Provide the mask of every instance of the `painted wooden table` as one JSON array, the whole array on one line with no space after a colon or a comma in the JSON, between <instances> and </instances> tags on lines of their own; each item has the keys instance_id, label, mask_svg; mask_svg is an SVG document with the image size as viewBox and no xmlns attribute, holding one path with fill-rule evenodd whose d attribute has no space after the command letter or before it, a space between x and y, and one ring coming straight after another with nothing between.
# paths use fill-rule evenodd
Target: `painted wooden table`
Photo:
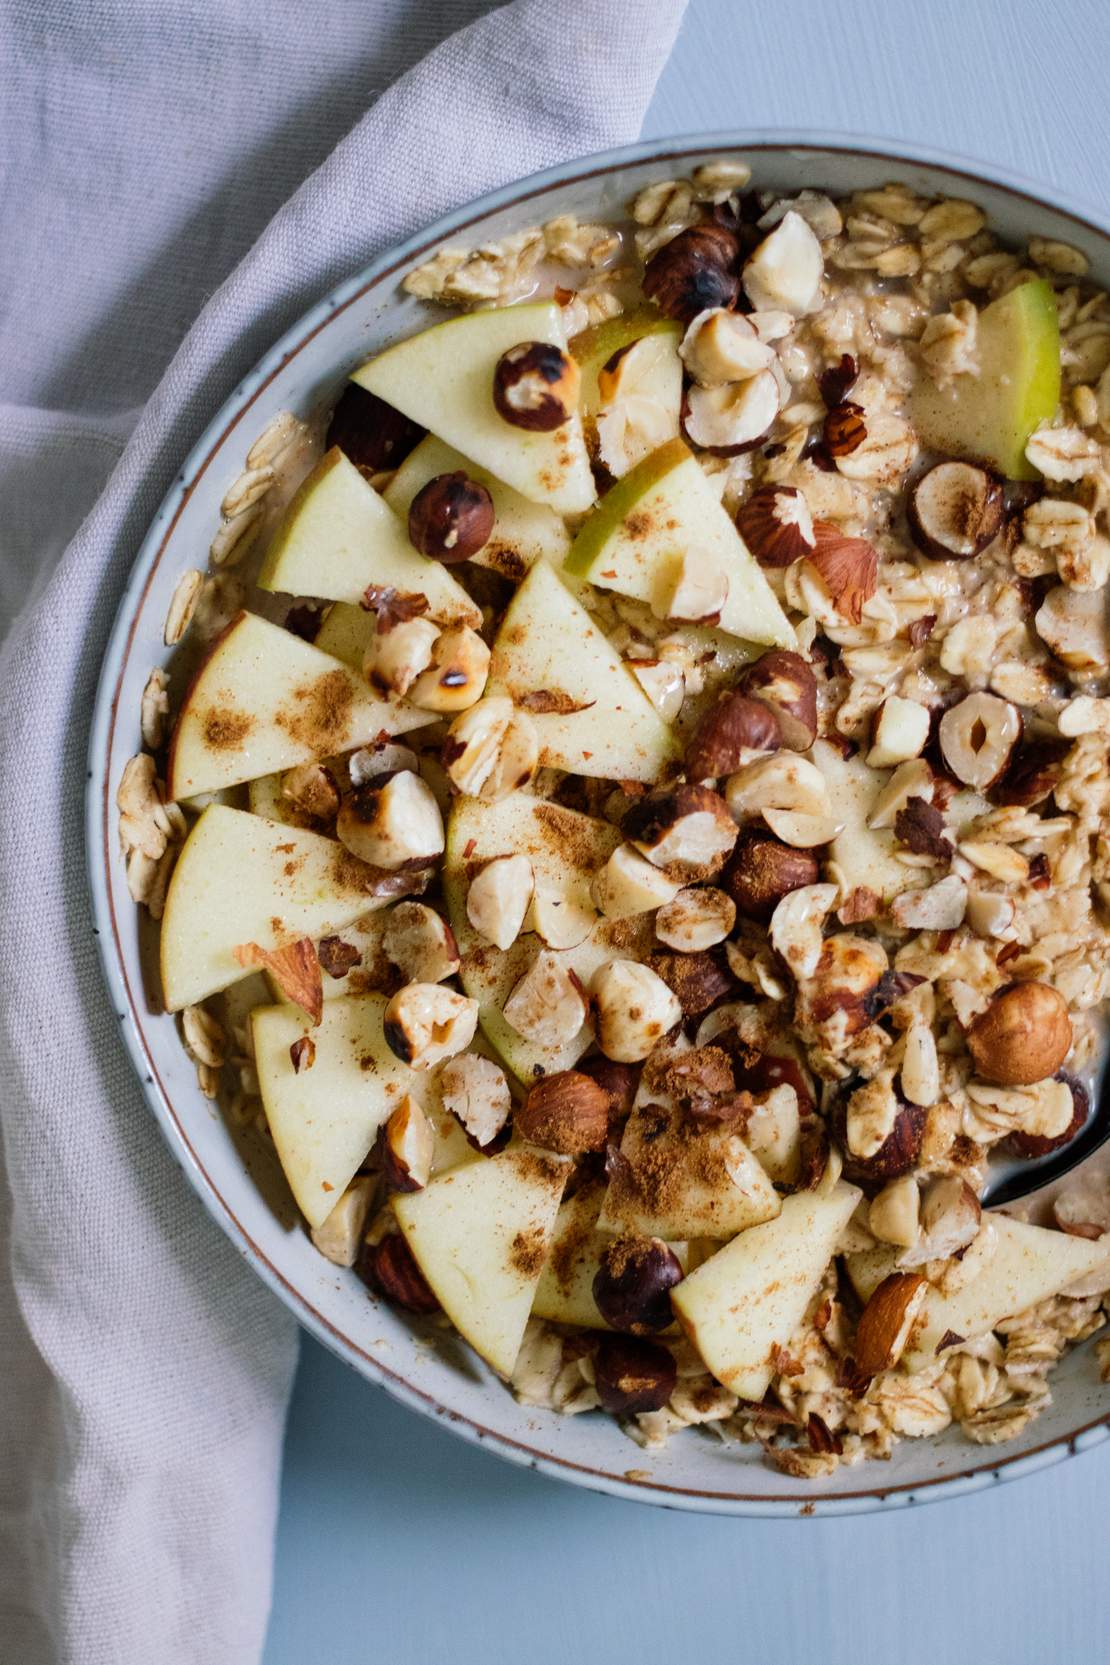
<instances>
[{"instance_id":1,"label":"painted wooden table","mask_svg":"<svg viewBox=\"0 0 1110 1665\"><path fill-rule=\"evenodd\" d=\"M583 1493L501 1463L393 1404L305 1338L288 1436L274 1608L266 1665L385 1661L390 1665L553 1665L704 1660L921 1665L940 1659L1025 1665L1110 1659L1104 1565L1110 1447L989 1493L893 1515L811 1522L735 1521L678 1514ZM694 0L647 119L645 136L744 126L805 126L920 141L999 162L1106 208L1110 13L1106 0Z\"/></svg>"}]
</instances>

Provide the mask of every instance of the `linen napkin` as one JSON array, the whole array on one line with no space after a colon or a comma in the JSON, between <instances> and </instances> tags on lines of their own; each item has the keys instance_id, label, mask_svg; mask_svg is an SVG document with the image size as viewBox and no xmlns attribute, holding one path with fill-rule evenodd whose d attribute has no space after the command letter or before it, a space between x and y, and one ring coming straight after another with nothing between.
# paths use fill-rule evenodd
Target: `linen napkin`
<instances>
[{"instance_id":1,"label":"linen napkin","mask_svg":"<svg viewBox=\"0 0 1110 1665\"><path fill-rule=\"evenodd\" d=\"M107 629L142 532L201 426L271 340L333 283L449 207L538 167L634 138L681 19L683 0L520 0L490 13L474 0L339 0L317 15L295 1L0 0L0 631L0 1059L0 1658L12 1665L247 1665L259 1655L267 1616L283 1422L295 1359L295 1324L209 1220L164 1148L123 1053L91 939L82 842L85 733ZM161 379L172 349L207 300Z\"/></svg>"}]
</instances>

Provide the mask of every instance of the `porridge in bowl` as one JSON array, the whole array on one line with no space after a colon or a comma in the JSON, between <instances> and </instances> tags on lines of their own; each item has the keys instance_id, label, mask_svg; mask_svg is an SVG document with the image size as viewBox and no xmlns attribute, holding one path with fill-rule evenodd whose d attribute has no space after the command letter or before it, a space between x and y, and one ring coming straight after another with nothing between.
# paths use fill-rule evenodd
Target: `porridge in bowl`
<instances>
[{"instance_id":1,"label":"porridge in bowl","mask_svg":"<svg viewBox=\"0 0 1110 1665\"><path fill-rule=\"evenodd\" d=\"M120 829L132 895L159 922L162 987L207 1096L274 1150L318 1251L430 1329L452 1324L524 1402L570 1413L602 1408L648 1446L693 1423L763 1449L788 1472L814 1476L956 1423L981 1444L1017 1435L1048 1402L1052 1363L1104 1324L1110 1268L1110 1190L1087 1170L1059 1187L1046 1220L982 1208L991 1172L1065 1147L1090 1119L1110 975L1109 305L1068 245L999 246L975 203L920 198L898 183L834 201L816 190L774 201L725 161L645 189L612 226L561 217L478 250L445 250L405 279L409 292L450 312L361 365L331 411L271 423L228 492L207 571L184 576L165 626L173 661L152 673L141 707L143 745L119 787Z\"/></svg>"}]
</instances>

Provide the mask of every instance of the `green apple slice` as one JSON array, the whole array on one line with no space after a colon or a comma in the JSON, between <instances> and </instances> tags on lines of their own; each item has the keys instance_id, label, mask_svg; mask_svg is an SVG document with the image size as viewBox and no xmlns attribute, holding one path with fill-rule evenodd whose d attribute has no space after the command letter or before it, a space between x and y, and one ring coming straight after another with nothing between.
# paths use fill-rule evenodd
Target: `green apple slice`
<instances>
[{"instance_id":1,"label":"green apple slice","mask_svg":"<svg viewBox=\"0 0 1110 1665\"><path fill-rule=\"evenodd\" d=\"M490 568L516 584L539 558L561 566L571 544L563 519L549 506L531 501L430 433L400 465L383 494L385 501L404 522L414 497L432 478L459 470L489 491L495 514L493 530L487 543L473 558L475 564Z\"/></svg>"},{"instance_id":2,"label":"green apple slice","mask_svg":"<svg viewBox=\"0 0 1110 1665\"><path fill-rule=\"evenodd\" d=\"M167 769L167 792L175 801L224 788L371 742L381 734L400 734L427 723L429 714L414 706L380 699L348 666L286 630L254 614L241 612L217 639L186 692L171 739Z\"/></svg>"},{"instance_id":3,"label":"green apple slice","mask_svg":"<svg viewBox=\"0 0 1110 1665\"><path fill-rule=\"evenodd\" d=\"M251 1015L251 1028L260 1094L277 1153L297 1204L312 1228L323 1223L372 1147L378 1130L414 1082L414 1072L393 1055L383 1036L384 995L366 994L327 1003L321 1023L310 1030L303 1012L287 1003L257 1008ZM289 1048L308 1032L316 1046L312 1066L298 1073L293 1066Z\"/></svg>"},{"instance_id":4,"label":"green apple slice","mask_svg":"<svg viewBox=\"0 0 1110 1665\"><path fill-rule=\"evenodd\" d=\"M899 860L893 831L888 828L872 828L867 824L876 800L890 777L869 767L861 753L846 759L836 747L824 740L817 740L810 754L828 786L832 819L842 827L830 845L829 855L842 873L845 894L857 888L868 888L887 902L905 890L926 883L926 873Z\"/></svg>"},{"instance_id":5,"label":"green apple slice","mask_svg":"<svg viewBox=\"0 0 1110 1665\"><path fill-rule=\"evenodd\" d=\"M678 755L677 740L598 626L545 561L534 566L507 608L493 645L487 692L506 694L531 713L540 737L540 763L587 776L654 782L664 766ZM544 702L556 708L543 710Z\"/></svg>"},{"instance_id":6,"label":"green apple slice","mask_svg":"<svg viewBox=\"0 0 1110 1665\"><path fill-rule=\"evenodd\" d=\"M1022 284L985 308L979 315L977 330L978 374L958 374L943 388L926 376L918 383L911 400L911 417L922 443L935 451L990 466L1009 479L1038 480L1039 472L1025 459L1025 446L1036 428L1054 416L1060 400L1061 368L1059 321L1055 296L1050 282L1040 279Z\"/></svg>"},{"instance_id":7,"label":"green apple slice","mask_svg":"<svg viewBox=\"0 0 1110 1665\"><path fill-rule=\"evenodd\" d=\"M861 1195L857 1188L839 1182L827 1197L805 1191L784 1199L778 1217L744 1231L672 1290L672 1306L682 1328L714 1377L742 1399L760 1401L773 1378L773 1349L786 1346L804 1318L805 1312L835 1251L837 1242Z\"/></svg>"},{"instance_id":8,"label":"green apple slice","mask_svg":"<svg viewBox=\"0 0 1110 1665\"><path fill-rule=\"evenodd\" d=\"M444 565L419 553L409 540L407 526L338 447L333 447L307 476L291 500L270 541L257 581L263 590L357 604L372 583L427 597L430 618L445 624L462 623L475 628L481 624L481 612Z\"/></svg>"},{"instance_id":9,"label":"green apple slice","mask_svg":"<svg viewBox=\"0 0 1110 1665\"><path fill-rule=\"evenodd\" d=\"M160 940L161 974L166 1008L173 1012L222 990L250 973L235 957L235 949L254 941L263 950L275 950L306 936L314 939L343 930L374 907L379 874L354 858L337 841L220 804L205 809L187 838L173 872L166 897Z\"/></svg>"},{"instance_id":10,"label":"green apple slice","mask_svg":"<svg viewBox=\"0 0 1110 1665\"><path fill-rule=\"evenodd\" d=\"M360 674L367 649L376 631L376 616L360 606L336 601L328 610L314 639L317 647L352 668Z\"/></svg>"},{"instance_id":11,"label":"green apple slice","mask_svg":"<svg viewBox=\"0 0 1110 1665\"><path fill-rule=\"evenodd\" d=\"M398 343L357 369L352 378L525 496L564 514L581 514L595 501L596 492L578 414L553 432L528 431L506 422L495 409L492 393L496 363L507 349L526 341L546 342L567 350L560 308L549 300L472 312L449 320Z\"/></svg>"},{"instance_id":12,"label":"green apple slice","mask_svg":"<svg viewBox=\"0 0 1110 1665\"><path fill-rule=\"evenodd\" d=\"M492 1158L464 1165L432 1180L423 1190L395 1198L394 1209L399 1225L427 1283L464 1339L503 1377L512 1371L548 1252L569 1167L553 1155L528 1145L511 1146Z\"/></svg>"},{"instance_id":13,"label":"green apple slice","mask_svg":"<svg viewBox=\"0 0 1110 1665\"><path fill-rule=\"evenodd\" d=\"M660 595L679 562L690 552L719 569L728 578L728 593L719 623L722 630L745 640L780 646L796 646L794 632L767 582L694 455L680 438L661 446L626 474L605 496L578 533L565 567L571 574L651 605Z\"/></svg>"},{"instance_id":14,"label":"green apple slice","mask_svg":"<svg viewBox=\"0 0 1110 1665\"><path fill-rule=\"evenodd\" d=\"M723 1124L694 1127L683 1111L652 1103L634 1109L625 1127L620 1148L624 1161L610 1183L598 1225L603 1230L682 1240L694 1237L727 1239L777 1216L782 1204L767 1173L737 1134Z\"/></svg>"},{"instance_id":15,"label":"green apple slice","mask_svg":"<svg viewBox=\"0 0 1110 1665\"><path fill-rule=\"evenodd\" d=\"M946 1297L934 1288L928 1294L917 1329L903 1361L911 1371L936 1362L938 1345L949 1332L969 1340L986 1334L1002 1319L1015 1316L1061 1292L1069 1285L1110 1264L1110 1240L1090 1240L1018 1221L1000 1213L988 1217L995 1234L995 1249L985 1257L983 1270L955 1293Z\"/></svg>"},{"instance_id":16,"label":"green apple slice","mask_svg":"<svg viewBox=\"0 0 1110 1665\"><path fill-rule=\"evenodd\" d=\"M462 960L460 976L466 993L480 1002L479 1021L487 1040L510 1071L522 1082L530 1082L536 1073L549 1073L572 1066L591 1043L589 1026L560 1048L541 1048L517 1033L503 1017L503 1006L516 983L527 972L543 945L535 935L524 933L506 950L500 950L478 935L467 918L466 903L471 876L497 855L523 854L531 861L537 884L549 897L564 897L571 906L589 907L589 879L622 840L615 826L519 791L491 804L468 797L455 798L448 823L443 873L444 897ZM615 922L599 917L587 939L564 952L564 961L587 986L596 968L619 953L638 957L649 952L654 936L651 916Z\"/></svg>"},{"instance_id":17,"label":"green apple slice","mask_svg":"<svg viewBox=\"0 0 1110 1665\"><path fill-rule=\"evenodd\" d=\"M674 351L670 359L661 359L652 387L641 390L659 400L667 409L674 409L676 432L682 393L682 367L677 351L684 333L682 324L660 315L655 309L642 309L605 320L581 332L570 341L570 350L581 371L580 409L585 417L593 417L603 402L599 386L599 374L615 355L647 336L657 336L669 341Z\"/></svg>"}]
</instances>

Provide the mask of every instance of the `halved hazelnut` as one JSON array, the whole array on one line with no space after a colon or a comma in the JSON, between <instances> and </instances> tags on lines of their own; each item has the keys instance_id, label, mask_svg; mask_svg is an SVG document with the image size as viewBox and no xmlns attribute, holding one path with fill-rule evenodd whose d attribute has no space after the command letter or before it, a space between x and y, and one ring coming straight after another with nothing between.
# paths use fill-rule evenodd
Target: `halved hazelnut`
<instances>
[{"instance_id":1,"label":"halved hazelnut","mask_svg":"<svg viewBox=\"0 0 1110 1665\"><path fill-rule=\"evenodd\" d=\"M508 1119L512 1106L510 1089L504 1071L491 1060L474 1053L462 1053L449 1060L443 1067L439 1077L439 1088L444 1109L455 1116L465 1131L480 1149L486 1147L500 1134Z\"/></svg>"},{"instance_id":2,"label":"halved hazelnut","mask_svg":"<svg viewBox=\"0 0 1110 1665\"><path fill-rule=\"evenodd\" d=\"M520 934L534 891L534 872L528 857L518 854L493 858L471 881L467 895L467 918L474 929L501 950L507 950Z\"/></svg>"},{"instance_id":3,"label":"halved hazelnut","mask_svg":"<svg viewBox=\"0 0 1110 1665\"><path fill-rule=\"evenodd\" d=\"M660 942L681 952L703 951L722 942L732 930L736 920L736 905L732 898L722 890L711 887L695 887L682 890L657 912L655 925L657 938Z\"/></svg>"},{"instance_id":4,"label":"halved hazelnut","mask_svg":"<svg viewBox=\"0 0 1110 1665\"><path fill-rule=\"evenodd\" d=\"M535 773L538 764L539 742L535 725L526 712L516 710L508 696L495 695L482 698L453 720L443 744L442 761L449 779L463 794L494 802L527 784Z\"/></svg>"},{"instance_id":5,"label":"halved hazelnut","mask_svg":"<svg viewBox=\"0 0 1110 1665\"><path fill-rule=\"evenodd\" d=\"M737 689L727 692L705 711L698 723L686 748L685 765L687 775L693 782L719 778L736 770L746 754L755 751L776 751L783 742L782 723L778 712L770 704Z\"/></svg>"},{"instance_id":6,"label":"halved hazelnut","mask_svg":"<svg viewBox=\"0 0 1110 1665\"><path fill-rule=\"evenodd\" d=\"M848 1127L852 1094L847 1099L841 1094L834 1103L832 1122L834 1133L843 1154L843 1175L851 1182L860 1184L870 1191L881 1189L888 1182L912 1171L918 1164L923 1146L927 1112L924 1108L897 1101L890 1131L880 1143L868 1145L869 1154L862 1156L850 1150Z\"/></svg>"},{"instance_id":7,"label":"halved hazelnut","mask_svg":"<svg viewBox=\"0 0 1110 1665\"><path fill-rule=\"evenodd\" d=\"M1003 1086L1028 1085L1056 1075L1072 1046L1073 1032L1066 1001L1056 989L1039 981L1010 984L997 992L967 1033L967 1043L978 1074L986 1081Z\"/></svg>"},{"instance_id":8,"label":"halved hazelnut","mask_svg":"<svg viewBox=\"0 0 1110 1665\"><path fill-rule=\"evenodd\" d=\"M978 790L984 790L992 786L1003 776L1022 733L1022 718L1016 707L992 694L977 690L944 712L939 723L939 745L946 766L959 781Z\"/></svg>"},{"instance_id":9,"label":"halved hazelnut","mask_svg":"<svg viewBox=\"0 0 1110 1665\"><path fill-rule=\"evenodd\" d=\"M690 374L701 386L713 386L748 379L769 368L775 357L773 348L761 341L748 319L739 313L718 307L703 311L691 321L679 350Z\"/></svg>"},{"instance_id":10,"label":"halved hazelnut","mask_svg":"<svg viewBox=\"0 0 1110 1665\"><path fill-rule=\"evenodd\" d=\"M337 813L340 802L339 793L331 772L320 763L314 762L296 766L286 771L281 779L281 795L303 813L317 820L328 820Z\"/></svg>"},{"instance_id":11,"label":"halved hazelnut","mask_svg":"<svg viewBox=\"0 0 1110 1665\"><path fill-rule=\"evenodd\" d=\"M492 532L495 518L492 499L486 487L470 479L460 470L436 476L425 484L411 501L408 517L409 539L421 554L446 564L460 563L471 558L485 546Z\"/></svg>"},{"instance_id":12,"label":"halved hazelnut","mask_svg":"<svg viewBox=\"0 0 1110 1665\"><path fill-rule=\"evenodd\" d=\"M687 395L683 425L688 438L696 446L720 455L736 454L751 447L766 435L777 417L781 402L778 384L771 371L761 371L745 381L710 387L691 387Z\"/></svg>"},{"instance_id":13,"label":"halved hazelnut","mask_svg":"<svg viewBox=\"0 0 1110 1665\"><path fill-rule=\"evenodd\" d=\"M666 1243L656 1238L618 1237L603 1250L600 1265L593 1283L593 1296L602 1317L614 1329L637 1335L665 1329L672 1321L670 1291L682 1280L683 1272L677 1257Z\"/></svg>"},{"instance_id":14,"label":"halved hazelnut","mask_svg":"<svg viewBox=\"0 0 1110 1665\"><path fill-rule=\"evenodd\" d=\"M410 983L400 990L388 1003L383 1014L383 1031L387 1044L398 1058L415 1070L426 1071L466 1048L473 1038L477 1024L478 1002L438 984Z\"/></svg>"},{"instance_id":15,"label":"halved hazelnut","mask_svg":"<svg viewBox=\"0 0 1110 1665\"><path fill-rule=\"evenodd\" d=\"M337 837L353 855L370 865L390 870L430 863L444 851L444 835L442 815L432 791L419 775L405 770L388 778L383 784L362 787L342 804L336 822Z\"/></svg>"},{"instance_id":16,"label":"halved hazelnut","mask_svg":"<svg viewBox=\"0 0 1110 1665\"><path fill-rule=\"evenodd\" d=\"M991 543L1001 530L1005 513L1003 488L999 480L982 469L966 462L948 461L936 465L919 478L908 495L907 518L913 539L927 556L936 560L962 559L977 555Z\"/></svg>"},{"instance_id":17,"label":"halved hazelnut","mask_svg":"<svg viewBox=\"0 0 1110 1665\"><path fill-rule=\"evenodd\" d=\"M782 649L770 649L742 672L737 685L739 693L762 703L774 713L780 726L783 744L793 751L806 751L813 745L818 729L816 678L809 664L798 652Z\"/></svg>"},{"instance_id":18,"label":"halved hazelnut","mask_svg":"<svg viewBox=\"0 0 1110 1665\"><path fill-rule=\"evenodd\" d=\"M410 1192L422 1189L427 1183L430 1176L436 1136L422 1107L407 1093L391 1114L379 1133L376 1152L387 1187L392 1191Z\"/></svg>"},{"instance_id":19,"label":"halved hazelnut","mask_svg":"<svg viewBox=\"0 0 1110 1665\"><path fill-rule=\"evenodd\" d=\"M908 1174L889 1182L872 1200L867 1216L868 1229L882 1242L908 1248L917 1241L920 1219L920 1192L916 1179Z\"/></svg>"},{"instance_id":20,"label":"halved hazelnut","mask_svg":"<svg viewBox=\"0 0 1110 1665\"><path fill-rule=\"evenodd\" d=\"M493 402L500 416L511 425L531 431L552 431L566 424L577 407L581 374L577 362L555 344L532 341L519 343L502 354L495 369L493 385Z\"/></svg>"},{"instance_id":21,"label":"halved hazelnut","mask_svg":"<svg viewBox=\"0 0 1110 1665\"><path fill-rule=\"evenodd\" d=\"M438 983L458 972L460 962L458 947L450 926L434 909L418 901L400 901L390 913L383 937L383 948L388 959L401 970L407 980L422 983Z\"/></svg>"},{"instance_id":22,"label":"halved hazelnut","mask_svg":"<svg viewBox=\"0 0 1110 1665\"><path fill-rule=\"evenodd\" d=\"M684 1016L681 1005L666 983L649 966L630 960L613 960L600 967L592 979L591 990L595 1003L598 1047L606 1056L619 1062L632 1063L645 1059L663 1037Z\"/></svg>"},{"instance_id":23,"label":"halved hazelnut","mask_svg":"<svg viewBox=\"0 0 1110 1665\"><path fill-rule=\"evenodd\" d=\"M564 1070L538 1079L532 1084L524 1101L515 1114L514 1125L518 1134L527 1141L563 1155L576 1155L604 1149L609 1132L609 1097L605 1090L588 1075L575 1070Z\"/></svg>"},{"instance_id":24,"label":"halved hazelnut","mask_svg":"<svg viewBox=\"0 0 1110 1665\"><path fill-rule=\"evenodd\" d=\"M1082 1130L1088 1119L1090 1108L1090 1100L1086 1089L1078 1079L1060 1070L1056 1078L1066 1086L1071 1094L1073 1109L1071 1121L1061 1132L1053 1136L1023 1132L1012 1132L1007 1139L1007 1146L1012 1153L1022 1159L1032 1159L1046 1155L1069 1144Z\"/></svg>"},{"instance_id":25,"label":"halved hazelnut","mask_svg":"<svg viewBox=\"0 0 1110 1665\"><path fill-rule=\"evenodd\" d=\"M622 919L653 910L671 901L680 889L678 882L671 879L628 842L617 847L604 865L594 876L591 893L596 904L608 919Z\"/></svg>"},{"instance_id":26,"label":"halved hazelnut","mask_svg":"<svg viewBox=\"0 0 1110 1665\"><path fill-rule=\"evenodd\" d=\"M861 1314L857 1330L855 1350L856 1368L861 1377L873 1377L893 1367L901 1358L931 1287L923 1276L917 1273L901 1272L889 1274L874 1291Z\"/></svg>"},{"instance_id":27,"label":"halved hazelnut","mask_svg":"<svg viewBox=\"0 0 1110 1665\"><path fill-rule=\"evenodd\" d=\"M440 633L434 646L431 664L415 680L408 690L409 701L423 709L445 714L465 710L477 702L483 692L489 672L490 649L479 634L468 626L459 626Z\"/></svg>"},{"instance_id":28,"label":"halved hazelnut","mask_svg":"<svg viewBox=\"0 0 1110 1665\"><path fill-rule=\"evenodd\" d=\"M817 544L812 516L803 493L798 487L776 484L760 487L741 507L736 514L736 525L749 550L761 566L772 569L781 569L810 554Z\"/></svg>"},{"instance_id":29,"label":"halved hazelnut","mask_svg":"<svg viewBox=\"0 0 1110 1665\"><path fill-rule=\"evenodd\" d=\"M647 263L642 282L644 294L669 317L688 322L707 309L732 307L739 292L739 282L736 270L739 252L737 236L726 228L713 224L701 224L683 230L660 247Z\"/></svg>"},{"instance_id":30,"label":"halved hazelnut","mask_svg":"<svg viewBox=\"0 0 1110 1665\"><path fill-rule=\"evenodd\" d=\"M780 901L791 892L817 883L820 870L818 860L809 849L789 847L763 828L751 827L740 836L733 855L720 878L720 885L732 899L742 916L766 924Z\"/></svg>"},{"instance_id":31,"label":"halved hazelnut","mask_svg":"<svg viewBox=\"0 0 1110 1665\"><path fill-rule=\"evenodd\" d=\"M668 791L656 792L636 801L625 815L621 829L651 863L671 877L688 882L698 882L712 877L723 866L736 841L736 826L722 798L705 785L685 784Z\"/></svg>"},{"instance_id":32,"label":"halved hazelnut","mask_svg":"<svg viewBox=\"0 0 1110 1665\"><path fill-rule=\"evenodd\" d=\"M569 949L579 946L590 936L598 920L598 912L591 902L583 898L569 897L559 888L549 888L542 880L536 884L526 923L526 930L535 933L546 946L555 949Z\"/></svg>"},{"instance_id":33,"label":"halved hazelnut","mask_svg":"<svg viewBox=\"0 0 1110 1665\"><path fill-rule=\"evenodd\" d=\"M618 1335L602 1335L594 1360L595 1386L603 1409L614 1415L637 1415L661 1409L667 1404L677 1384L677 1365L674 1355L663 1345L637 1337Z\"/></svg>"},{"instance_id":34,"label":"halved hazelnut","mask_svg":"<svg viewBox=\"0 0 1110 1665\"><path fill-rule=\"evenodd\" d=\"M823 274L823 258L820 243L809 224L795 210L789 210L768 237L759 244L744 266L742 276L744 289L753 306L758 309L783 309L798 318L812 310L819 296Z\"/></svg>"},{"instance_id":35,"label":"halved hazelnut","mask_svg":"<svg viewBox=\"0 0 1110 1665\"><path fill-rule=\"evenodd\" d=\"M440 635L440 626L427 618L414 618L399 623L386 633L376 632L370 639L363 657L362 673L373 687L386 694L404 697L414 682L431 664L434 650Z\"/></svg>"},{"instance_id":36,"label":"halved hazelnut","mask_svg":"<svg viewBox=\"0 0 1110 1665\"><path fill-rule=\"evenodd\" d=\"M931 1180L921 1201L919 1231L914 1241L898 1259L898 1266L910 1269L924 1266L931 1261L951 1258L966 1249L979 1234L982 1218L982 1208L979 1197L966 1180L954 1173Z\"/></svg>"},{"instance_id":37,"label":"halved hazelnut","mask_svg":"<svg viewBox=\"0 0 1110 1665\"><path fill-rule=\"evenodd\" d=\"M795 752L778 752L769 757L759 758L729 776L725 788L725 801L734 820L739 824L774 811L783 811L817 819L830 819L831 805L827 783L820 769L807 758Z\"/></svg>"},{"instance_id":38,"label":"halved hazelnut","mask_svg":"<svg viewBox=\"0 0 1110 1665\"><path fill-rule=\"evenodd\" d=\"M348 382L335 407L326 433L325 448L338 447L363 473L372 474L396 468L424 436L425 430L374 394L353 382Z\"/></svg>"},{"instance_id":39,"label":"halved hazelnut","mask_svg":"<svg viewBox=\"0 0 1110 1665\"><path fill-rule=\"evenodd\" d=\"M378 1176L374 1174L359 1174L348 1186L323 1223L310 1231L312 1244L326 1259L336 1265L349 1268L354 1266L359 1254L368 1215L378 1184Z\"/></svg>"},{"instance_id":40,"label":"halved hazelnut","mask_svg":"<svg viewBox=\"0 0 1110 1665\"><path fill-rule=\"evenodd\" d=\"M931 722L929 708L917 701L890 694L876 713L867 763L873 768L888 768L918 757L924 749L929 737Z\"/></svg>"},{"instance_id":41,"label":"halved hazelnut","mask_svg":"<svg viewBox=\"0 0 1110 1665\"><path fill-rule=\"evenodd\" d=\"M542 949L530 968L515 985L503 1008L504 1018L517 1032L540 1047L555 1048L573 1040L587 1022L588 1010L580 982L558 952Z\"/></svg>"},{"instance_id":42,"label":"halved hazelnut","mask_svg":"<svg viewBox=\"0 0 1110 1665\"><path fill-rule=\"evenodd\" d=\"M686 695L686 679L682 668L669 658L629 658L624 661L647 696L665 722L672 723L681 711Z\"/></svg>"}]
</instances>

